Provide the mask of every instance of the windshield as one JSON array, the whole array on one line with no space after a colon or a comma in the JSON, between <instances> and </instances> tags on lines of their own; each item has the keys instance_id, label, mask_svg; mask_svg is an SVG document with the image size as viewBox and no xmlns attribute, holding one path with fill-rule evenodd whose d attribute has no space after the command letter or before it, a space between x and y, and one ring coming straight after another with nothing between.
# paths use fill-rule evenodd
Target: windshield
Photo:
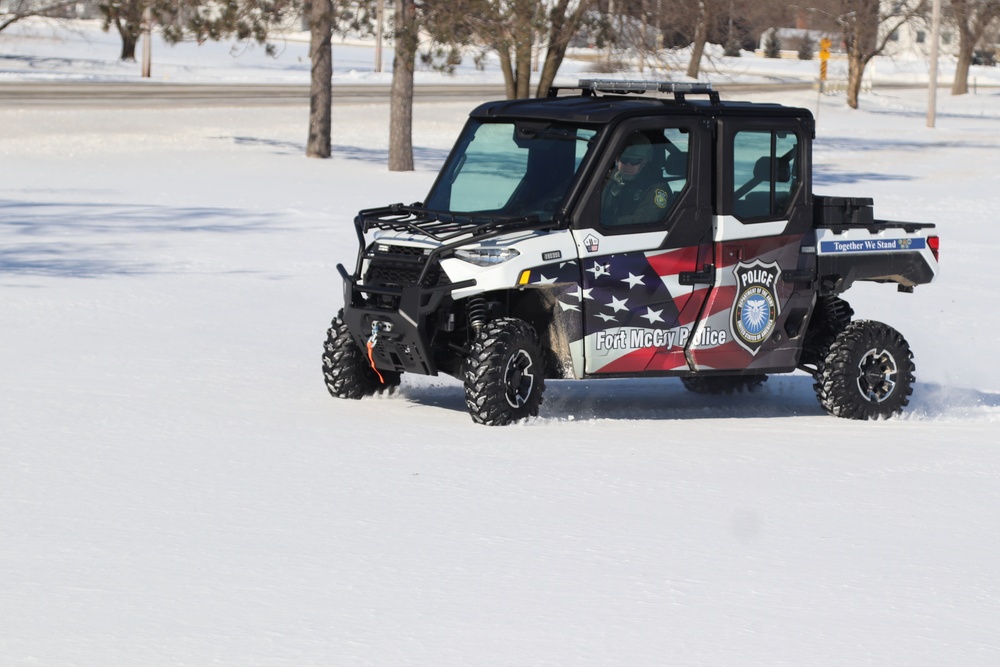
<instances>
[{"instance_id":1,"label":"windshield","mask_svg":"<svg viewBox=\"0 0 1000 667\"><path fill-rule=\"evenodd\" d=\"M547 122L486 122L470 121L459 140L457 147L427 199L426 205L430 210L516 217L536 215L542 220L551 219L562 204L579 166L593 144L596 130L563 123Z\"/></svg>"}]
</instances>

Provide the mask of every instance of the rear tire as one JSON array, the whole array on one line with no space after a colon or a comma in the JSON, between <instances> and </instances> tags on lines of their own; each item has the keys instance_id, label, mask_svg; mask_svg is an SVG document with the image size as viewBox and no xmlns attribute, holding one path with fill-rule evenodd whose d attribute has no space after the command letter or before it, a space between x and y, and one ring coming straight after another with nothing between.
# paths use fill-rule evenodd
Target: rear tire
<instances>
[{"instance_id":1,"label":"rear tire","mask_svg":"<svg viewBox=\"0 0 1000 667\"><path fill-rule=\"evenodd\" d=\"M833 343L839 334L850 325L854 312L848 302L836 296L829 295L819 297L813 313L799 363L800 368L809 372L817 380L822 370L822 365Z\"/></svg>"},{"instance_id":2,"label":"rear tire","mask_svg":"<svg viewBox=\"0 0 1000 667\"><path fill-rule=\"evenodd\" d=\"M859 320L852 323L834 340L818 374L814 387L821 406L830 414L844 418L862 420L888 418L901 412L909 402L913 384L915 367L909 345L899 332L883 323L865 320Z\"/></svg>"},{"instance_id":3,"label":"rear tire","mask_svg":"<svg viewBox=\"0 0 1000 667\"><path fill-rule=\"evenodd\" d=\"M342 320L343 310L333 320L326 339L323 356L323 369L326 387L332 396L345 399L360 399L384 391L392 391L400 384L401 374L397 372L380 370L382 381L371 366L363 350L357 343Z\"/></svg>"},{"instance_id":4,"label":"rear tire","mask_svg":"<svg viewBox=\"0 0 1000 667\"><path fill-rule=\"evenodd\" d=\"M545 367L538 337L534 329L521 319L502 318L487 323L474 339L463 373L467 408L474 422L486 425L506 425L538 414L544 390Z\"/></svg>"}]
</instances>

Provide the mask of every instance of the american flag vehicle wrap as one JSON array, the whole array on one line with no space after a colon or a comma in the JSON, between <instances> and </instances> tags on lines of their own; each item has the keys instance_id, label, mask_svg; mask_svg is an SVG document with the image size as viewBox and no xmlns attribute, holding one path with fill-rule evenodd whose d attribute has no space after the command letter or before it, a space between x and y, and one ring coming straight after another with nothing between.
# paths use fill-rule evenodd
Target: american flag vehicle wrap
<instances>
[{"instance_id":1,"label":"american flag vehicle wrap","mask_svg":"<svg viewBox=\"0 0 1000 667\"><path fill-rule=\"evenodd\" d=\"M752 367L757 362L766 365L767 353L778 345L769 338L779 326L783 305L792 293L792 286L780 280L781 267L796 267L802 235L740 240L732 244L711 244L644 252L629 252L586 257L577 261L545 266L532 271L534 285L557 284L559 324L588 356L588 373L624 374ZM681 275L707 263L717 267L711 284L682 285Z\"/></svg>"}]
</instances>

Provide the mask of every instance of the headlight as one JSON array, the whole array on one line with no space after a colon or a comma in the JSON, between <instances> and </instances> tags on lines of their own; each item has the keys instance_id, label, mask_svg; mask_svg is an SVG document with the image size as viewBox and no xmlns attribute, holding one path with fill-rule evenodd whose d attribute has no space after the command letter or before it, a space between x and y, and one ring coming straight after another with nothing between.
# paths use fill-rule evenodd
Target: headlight
<instances>
[{"instance_id":1,"label":"headlight","mask_svg":"<svg viewBox=\"0 0 1000 667\"><path fill-rule=\"evenodd\" d=\"M464 261L480 266L489 266L499 264L510 260L518 256L519 252L512 248L477 248L473 249L460 249L455 251L455 257Z\"/></svg>"}]
</instances>

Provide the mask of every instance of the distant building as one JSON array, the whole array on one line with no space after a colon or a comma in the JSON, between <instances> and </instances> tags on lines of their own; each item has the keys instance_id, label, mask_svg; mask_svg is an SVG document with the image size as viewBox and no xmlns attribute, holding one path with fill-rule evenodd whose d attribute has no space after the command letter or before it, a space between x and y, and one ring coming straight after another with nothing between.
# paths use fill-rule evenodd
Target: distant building
<instances>
[{"instance_id":1,"label":"distant building","mask_svg":"<svg viewBox=\"0 0 1000 667\"><path fill-rule=\"evenodd\" d=\"M777 36L781 43L783 52L789 53L789 57L797 52L804 39L811 37L816 45L824 36L832 41L831 53L844 53L843 35L838 31L820 31L809 28L812 21L819 23L819 18L829 25L841 19L816 9L802 8L798 13L795 28L777 28ZM883 55L898 58L924 59L929 56L931 36L929 15L925 19L917 19L900 27L889 36ZM947 17L943 17L939 37L939 54L947 56L957 55L958 41L957 28L948 21ZM761 34L759 49L762 54L770 29ZM895 0L880 0L884 11L888 11Z\"/></svg>"},{"instance_id":2,"label":"distant building","mask_svg":"<svg viewBox=\"0 0 1000 667\"><path fill-rule=\"evenodd\" d=\"M809 39L812 43L814 52L818 53L821 39L825 38L830 39L832 44L831 52L843 52L842 37L839 33L835 33L804 28L777 28L767 30L761 35L758 46L758 54L762 54L766 50L766 46L773 29L780 43L783 57L796 57L803 44Z\"/></svg>"},{"instance_id":3,"label":"distant building","mask_svg":"<svg viewBox=\"0 0 1000 667\"><path fill-rule=\"evenodd\" d=\"M890 57L909 58L929 58L931 41L931 32L929 24L922 21L916 21L902 26L890 36L883 54ZM957 28L943 18L939 35L939 54L949 56L956 56L958 52Z\"/></svg>"}]
</instances>

